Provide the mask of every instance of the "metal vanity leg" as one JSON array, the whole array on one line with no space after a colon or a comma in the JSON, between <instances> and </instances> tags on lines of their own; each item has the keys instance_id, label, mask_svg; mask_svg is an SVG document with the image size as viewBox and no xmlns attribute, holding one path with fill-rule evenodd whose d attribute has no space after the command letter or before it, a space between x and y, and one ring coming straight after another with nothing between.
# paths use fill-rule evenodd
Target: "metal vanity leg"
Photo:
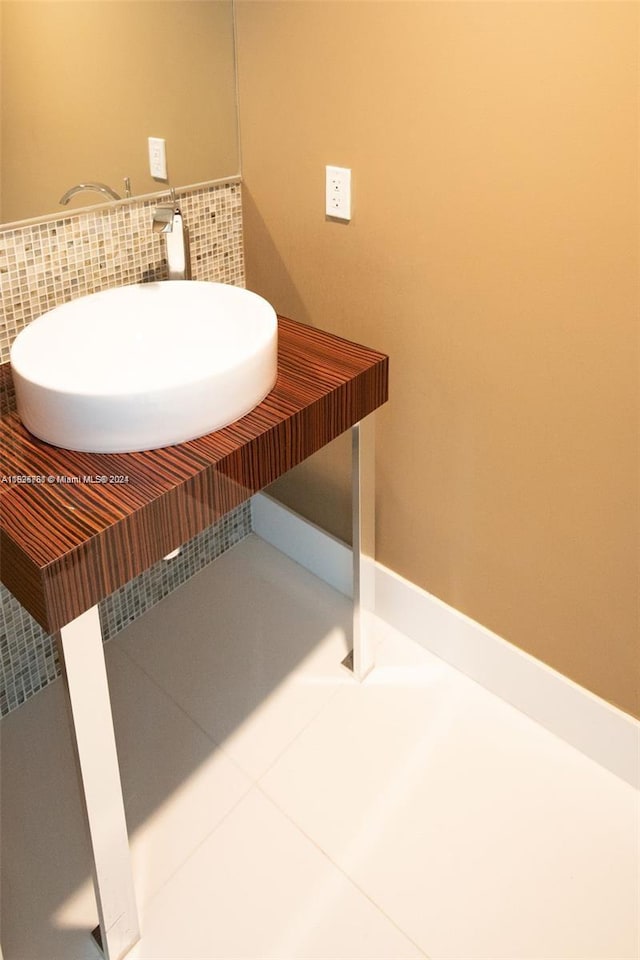
<instances>
[{"instance_id":1,"label":"metal vanity leg","mask_svg":"<svg viewBox=\"0 0 640 960\"><path fill-rule=\"evenodd\" d=\"M375 607L375 423L373 414L352 427L352 522L353 544L353 649L344 663L351 667L356 678L361 682L373 668L373 651L372 620Z\"/></svg>"},{"instance_id":2,"label":"metal vanity leg","mask_svg":"<svg viewBox=\"0 0 640 960\"><path fill-rule=\"evenodd\" d=\"M64 627L57 636L59 652L66 684L80 783L92 848L94 884L100 923L100 945L107 960L121 960L140 937L120 776L117 757L98 608L94 606Z\"/></svg>"}]
</instances>

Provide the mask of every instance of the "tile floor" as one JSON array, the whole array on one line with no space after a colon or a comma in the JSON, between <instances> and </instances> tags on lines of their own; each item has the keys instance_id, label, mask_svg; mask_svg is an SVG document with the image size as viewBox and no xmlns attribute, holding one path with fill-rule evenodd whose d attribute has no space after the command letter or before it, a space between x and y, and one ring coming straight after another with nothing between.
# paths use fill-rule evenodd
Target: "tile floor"
<instances>
[{"instance_id":1,"label":"tile floor","mask_svg":"<svg viewBox=\"0 0 640 960\"><path fill-rule=\"evenodd\" d=\"M344 598L252 535L107 645L106 650L143 935L130 960L255 960L453 958L457 960L590 960L620 960L639 957L638 796L633 789L392 629L380 625L377 670L359 686L339 664L347 649L349 606ZM5 960L97 960L89 935L97 920L61 683L56 682L2 722L2 942Z\"/></svg>"}]
</instances>

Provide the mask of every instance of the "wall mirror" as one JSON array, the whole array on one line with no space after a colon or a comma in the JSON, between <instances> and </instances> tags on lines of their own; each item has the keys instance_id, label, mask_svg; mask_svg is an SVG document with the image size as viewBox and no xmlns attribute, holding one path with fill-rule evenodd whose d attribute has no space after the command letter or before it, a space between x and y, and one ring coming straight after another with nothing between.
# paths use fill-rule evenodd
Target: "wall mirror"
<instances>
[{"instance_id":1,"label":"wall mirror","mask_svg":"<svg viewBox=\"0 0 640 960\"><path fill-rule=\"evenodd\" d=\"M64 207L58 201L73 184L90 181L104 182L124 198L126 177L130 179L132 196L142 195L163 189L163 183L151 178L148 163L148 136L166 139L169 182L176 187L239 174L239 158L232 0L0 0L0 224L58 212L64 214L83 206L102 202L99 193L79 193Z\"/></svg>"}]
</instances>

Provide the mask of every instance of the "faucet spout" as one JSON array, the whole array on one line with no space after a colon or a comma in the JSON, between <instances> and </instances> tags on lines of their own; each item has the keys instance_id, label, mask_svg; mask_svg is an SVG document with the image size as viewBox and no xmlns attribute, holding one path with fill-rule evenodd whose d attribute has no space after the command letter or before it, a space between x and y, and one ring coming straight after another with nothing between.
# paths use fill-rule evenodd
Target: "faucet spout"
<instances>
[{"instance_id":1,"label":"faucet spout","mask_svg":"<svg viewBox=\"0 0 640 960\"><path fill-rule=\"evenodd\" d=\"M78 184L72 187L63 194L59 201L60 204L64 205L68 204L69 200L76 194L85 191L95 191L103 194L114 200L120 200L121 198L114 190L107 185L99 182L89 182Z\"/></svg>"},{"instance_id":2,"label":"faucet spout","mask_svg":"<svg viewBox=\"0 0 640 960\"><path fill-rule=\"evenodd\" d=\"M175 213L174 209L174 205L167 204L157 206L153 214L152 229L154 233L160 233L167 234L173 231Z\"/></svg>"},{"instance_id":3,"label":"faucet spout","mask_svg":"<svg viewBox=\"0 0 640 960\"><path fill-rule=\"evenodd\" d=\"M189 246L188 231L179 205L172 188L171 195L171 202L158 205L154 210L152 224L152 229L155 234L163 234L165 239L168 274L169 280L191 280L191 272L189 256Z\"/></svg>"}]
</instances>

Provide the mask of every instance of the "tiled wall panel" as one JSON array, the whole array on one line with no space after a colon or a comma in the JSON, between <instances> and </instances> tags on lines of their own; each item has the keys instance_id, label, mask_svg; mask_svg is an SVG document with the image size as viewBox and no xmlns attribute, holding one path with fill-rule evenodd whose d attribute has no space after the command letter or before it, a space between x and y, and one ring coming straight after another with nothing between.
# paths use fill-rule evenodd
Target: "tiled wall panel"
<instances>
[{"instance_id":1,"label":"tiled wall panel","mask_svg":"<svg viewBox=\"0 0 640 960\"><path fill-rule=\"evenodd\" d=\"M48 309L79 296L130 283L167 278L163 238L152 233L151 224L156 199L140 201L127 201L101 208L0 229L0 363L9 361L9 347L21 329ZM193 279L227 282L244 287L241 185L236 179L178 192L178 197L189 233ZM248 505L243 505L183 547L181 556L172 561L159 563L100 604L102 626L108 639L251 531ZM4 587L0 585L0 715L5 715L58 676L54 639L47 635Z\"/></svg>"}]
</instances>

